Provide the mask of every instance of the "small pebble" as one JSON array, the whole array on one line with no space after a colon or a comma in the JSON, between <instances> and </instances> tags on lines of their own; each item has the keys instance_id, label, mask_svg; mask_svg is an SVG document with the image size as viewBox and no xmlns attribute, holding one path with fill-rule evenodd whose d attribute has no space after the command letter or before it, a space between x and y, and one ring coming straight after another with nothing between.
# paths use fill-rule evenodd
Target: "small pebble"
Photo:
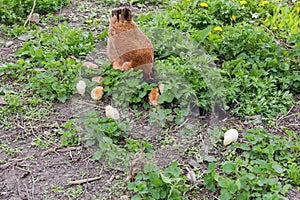
<instances>
[{"instance_id":1,"label":"small pebble","mask_svg":"<svg viewBox=\"0 0 300 200\"><path fill-rule=\"evenodd\" d=\"M0 105L8 105L8 103L4 100L4 96L0 96Z\"/></svg>"},{"instance_id":2,"label":"small pebble","mask_svg":"<svg viewBox=\"0 0 300 200\"><path fill-rule=\"evenodd\" d=\"M13 41L9 41L5 43L5 47L8 48L14 43Z\"/></svg>"},{"instance_id":3,"label":"small pebble","mask_svg":"<svg viewBox=\"0 0 300 200\"><path fill-rule=\"evenodd\" d=\"M189 171L187 175L187 179L193 183L194 184L195 184L197 180L195 172L191 170L192 171Z\"/></svg>"},{"instance_id":4,"label":"small pebble","mask_svg":"<svg viewBox=\"0 0 300 200\"><path fill-rule=\"evenodd\" d=\"M35 37L33 36L31 36L30 33L26 33L24 34L19 36L18 39L25 42Z\"/></svg>"},{"instance_id":5,"label":"small pebble","mask_svg":"<svg viewBox=\"0 0 300 200\"><path fill-rule=\"evenodd\" d=\"M189 165L195 168L200 168L201 166L196 160L192 159L191 158L188 162Z\"/></svg>"},{"instance_id":6,"label":"small pebble","mask_svg":"<svg viewBox=\"0 0 300 200\"><path fill-rule=\"evenodd\" d=\"M32 14L32 15L29 19L30 22L39 23L39 14L37 13L36 13Z\"/></svg>"}]
</instances>

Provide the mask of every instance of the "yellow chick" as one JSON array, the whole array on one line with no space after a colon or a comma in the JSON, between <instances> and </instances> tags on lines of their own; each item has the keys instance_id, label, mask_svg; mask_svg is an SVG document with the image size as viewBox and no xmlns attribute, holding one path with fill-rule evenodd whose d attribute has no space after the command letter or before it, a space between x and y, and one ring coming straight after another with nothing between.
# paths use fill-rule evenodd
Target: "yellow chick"
<instances>
[{"instance_id":1,"label":"yellow chick","mask_svg":"<svg viewBox=\"0 0 300 200\"><path fill-rule=\"evenodd\" d=\"M105 113L107 118L111 118L115 120L119 120L120 119L120 115L117 109L112 107L112 106L109 105L105 107Z\"/></svg>"},{"instance_id":2,"label":"yellow chick","mask_svg":"<svg viewBox=\"0 0 300 200\"><path fill-rule=\"evenodd\" d=\"M82 96L84 96L86 87L86 83L82 80L80 80L76 85L77 92Z\"/></svg>"},{"instance_id":3,"label":"yellow chick","mask_svg":"<svg viewBox=\"0 0 300 200\"><path fill-rule=\"evenodd\" d=\"M96 70L99 69L99 66L93 63L89 62L84 62L83 65L84 66L88 68Z\"/></svg>"},{"instance_id":4,"label":"yellow chick","mask_svg":"<svg viewBox=\"0 0 300 200\"><path fill-rule=\"evenodd\" d=\"M238 137L238 131L235 129L231 129L227 131L226 131L224 135L224 139L223 143L225 147L226 146L232 143L233 142L237 141Z\"/></svg>"},{"instance_id":5,"label":"yellow chick","mask_svg":"<svg viewBox=\"0 0 300 200\"><path fill-rule=\"evenodd\" d=\"M151 91L148 96L148 98L150 105L155 107L156 106L158 105L158 100L160 95L159 93L159 89L158 87L154 87Z\"/></svg>"},{"instance_id":6,"label":"yellow chick","mask_svg":"<svg viewBox=\"0 0 300 200\"><path fill-rule=\"evenodd\" d=\"M102 86L98 86L94 88L91 92L91 97L94 101L95 100L99 101L102 97L104 93L103 87Z\"/></svg>"},{"instance_id":7,"label":"yellow chick","mask_svg":"<svg viewBox=\"0 0 300 200\"><path fill-rule=\"evenodd\" d=\"M98 84L102 86L102 83L103 77L101 76L96 76L92 78L92 81L98 83L100 83Z\"/></svg>"}]
</instances>

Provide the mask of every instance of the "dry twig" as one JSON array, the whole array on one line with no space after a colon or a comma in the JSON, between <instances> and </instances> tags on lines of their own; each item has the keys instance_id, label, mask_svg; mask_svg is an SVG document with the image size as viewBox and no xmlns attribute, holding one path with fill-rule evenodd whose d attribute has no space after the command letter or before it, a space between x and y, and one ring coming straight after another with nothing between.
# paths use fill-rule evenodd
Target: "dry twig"
<instances>
[{"instance_id":1,"label":"dry twig","mask_svg":"<svg viewBox=\"0 0 300 200\"><path fill-rule=\"evenodd\" d=\"M72 181L68 182L69 185L76 185L85 183L94 181L98 180L102 178L103 177L99 176L97 177L84 179ZM100 171L99 175L101 175L103 170L103 165Z\"/></svg>"},{"instance_id":2,"label":"dry twig","mask_svg":"<svg viewBox=\"0 0 300 200\"><path fill-rule=\"evenodd\" d=\"M78 180L72 181L71 180L68 184L72 185L76 185L85 183L95 181L100 179L103 178L99 176L99 177L90 178Z\"/></svg>"},{"instance_id":3,"label":"dry twig","mask_svg":"<svg viewBox=\"0 0 300 200\"><path fill-rule=\"evenodd\" d=\"M27 18L27 19L24 24L24 28L26 26L34 11L36 4L36 0L34 0L33 6L29 15Z\"/></svg>"},{"instance_id":4,"label":"dry twig","mask_svg":"<svg viewBox=\"0 0 300 200\"><path fill-rule=\"evenodd\" d=\"M289 117L290 112L291 112L294 107L293 105L289 110L286 115L282 115L277 121L276 119L276 124L279 125L279 122L284 119ZM292 115L294 115L293 113Z\"/></svg>"}]
</instances>

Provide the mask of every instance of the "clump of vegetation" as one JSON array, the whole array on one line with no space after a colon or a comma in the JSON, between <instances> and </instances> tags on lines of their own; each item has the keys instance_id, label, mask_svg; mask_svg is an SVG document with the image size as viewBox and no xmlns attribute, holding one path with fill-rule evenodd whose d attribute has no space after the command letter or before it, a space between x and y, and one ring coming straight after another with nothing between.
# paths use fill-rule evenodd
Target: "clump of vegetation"
<instances>
[{"instance_id":1,"label":"clump of vegetation","mask_svg":"<svg viewBox=\"0 0 300 200\"><path fill-rule=\"evenodd\" d=\"M69 99L71 94L73 94L75 82L79 74L82 64L75 59L69 56L77 56L77 57L86 55L93 50L94 47L92 34L83 31L77 28L71 28L68 24L64 23L50 29L51 33L41 32L43 33L36 33L33 35L39 39L33 40L24 43L23 47L21 47L15 55L20 58L16 63L10 63L2 65L0 69L0 72L5 72L5 79L15 79L26 83L25 88L33 91L45 99L52 100L50 101L57 100L64 102Z\"/></svg>"},{"instance_id":2,"label":"clump of vegetation","mask_svg":"<svg viewBox=\"0 0 300 200\"><path fill-rule=\"evenodd\" d=\"M0 0L0 23L11 24L15 23L24 22L29 14L33 6L33 0ZM53 12L58 10L62 7L70 4L71 0L36 0L35 12L41 14L45 14Z\"/></svg>"},{"instance_id":3,"label":"clump of vegetation","mask_svg":"<svg viewBox=\"0 0 300 200\"><path fill-rule=\"evenodd\" d=\"M256 26L253 22L260 23L262 19L268 15L268 26L275 26L274 23L278 21L278 12L271 12L275 8L266 2L260 5L254 1L236 2L218 1L220 0L207 3L196 1L192 2L186 1L175 3L164 11L157 14L151 14L141 15L138 19L140 24L147 22L149 27L160 27L165 34L171 29L181 30L182 34L187 32L190 39L198 42L198 46L202 46L204 51L215 61L215 65L221 68L220 73L223 77L218 81L223 83L225 87L224 94L224 99L231 109L232 113L243 116L261 115L268 118L273 118L280 114L287 112L287 110L293 103L293 95L299 93L298 86L299 88L299 59L295 53L300 45L295 41L296 34L293 28L288 29L281 25L279 30L277 26L271 30L261 27ZM176 49L178 45L174 41L180 41L177 36L171 39L167 36L163 38L158 36L160 40L156 41L154 36L154 45L158 44L158 62L164 62L168 61L168 67L178 70L178 74L184 74L186 78L195 90L198 96L198 100L203 107L211 101L203 94L207 93L209 88L201 70L195 70L192 68L182 67L177 68L178 64L182 65L190 61L193 57L182 50L182 43L176 54L169 48L163 48L162 44L169 44ZM286 42L296 42L293 48L286 48L280 44L274 34L284 33L294 38ZM282 10L286 4L280 4L276 6ZM197 10L192 8L200 8L202 12L193 12ZM292 20L293 16L283 20ZM201 61L191 62L192 65ZM281 21L280 24L286 24ZM279 12L283 15L286 13ZM202 59L200 55L198 59Z\"/></svg>"},{"instance_id":4,"label":"clump of vegetation","mask_svg":"<svg viewBox=\"0 0 300 200\"><path fill-rule=\"evenodd\" d=\"M144 172L137 175L134 182L128 184L128 189L133 191L138 193L131 198L135 200L154 199L184 199L183 192L187 191L188 187L185 184L186 179L182 177L182 171L179 167L177 162L172 162L169 167L166 168L163 173L152 165L147 163L145 166Z\"/></svg>"},{"instance_id":5,"label":"clump of vegetation","mask_svg":"<svg viewBox=\"0 0 300 200\"><path fill-rule=\"evenodd\" d=\"M219 191L220 193L219 199L231 199L234 197L241 199L257 198L278 199L284 198L284 196L293 185L299 185L299 180L300 176L299 171L299 160L296 158L299 157L299 136L295 133L291 133L289 138L281 138L278 136L274 136L268 133L263 129L252 129L242 136L247 140L241 144L236 143L232 149L225 154L226 160L221 163L210 163L208 167L204 181L207 188L213 192ZM220 172L216 169L221 169Z\"/></svg>"},{"instance_id":6,"label":"clump of vegetation","mask_svg":"<svg viewBox=\"0 0 300 200\"><path fill-rule=\"evenodd\" d=\"M104 90L107 97L112 97L114 104L123 108L128 108L129 106L135 109L141 106L146 109L150 107L147 99L149 91L157 84L148 83L144 81L142 71L136 71L130 70L123 72L119 70L112 69L111 65L108 65L103 72L101 72L104 78L102 82L105 85Z\"/></svg>"}]
</instances>

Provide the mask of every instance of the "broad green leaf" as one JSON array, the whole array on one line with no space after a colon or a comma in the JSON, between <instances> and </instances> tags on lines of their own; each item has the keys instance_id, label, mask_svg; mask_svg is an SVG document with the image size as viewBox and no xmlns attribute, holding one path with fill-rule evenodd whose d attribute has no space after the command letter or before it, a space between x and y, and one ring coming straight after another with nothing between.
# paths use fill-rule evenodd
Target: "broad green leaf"
<instances>
[{"instance_id":1,"label":"broad green leaf","mask_svg":"<svg viewBox=\"0 0 300 200\"><path fill-rule=\"evenodd\" d=\"M221 189L220 198L220 200L231 200L232 196L230 193L230 191L229 193L227 189Z\"/></svg>"},{"instance_id":2,"label":"broad green leaf","mask_svg":"<svg viewBox=\"0 0 300 200\"><path fill-rule=\"evenodd\" d=\"M160 174L161 178L163 182L168 184L172 184L172 179L168 177L163 175L164 174Z\"/></svg>"},{"instance_id":3,"label":"broad green leaf","mask_svg":"<svg viewBox=\"0 0 300 200\"><path fill-rule=\"evenodd\" d=\"M281 167L278 163L274 163L273 162L272 167L276 172L280 174L284 172L285 170L285 169Z\"/></svg>"},{"instance_id":4,"label":"broad green leaf","mask_svg":"<svg viewBox=\"0 0 300 200\"><path fill-rule=\"evenodd\" d=\"M172 162L170 166L169 167L165 169L164 175L168 177L173 177L177 178L180 177L181 172L182 173L180 168L178 167L178 163L176 162Z\"/></svg>"},{"instance_id":5,"label":"broad green leaf","mask_svg":"<svg viewBox=\"0 0 300 200\"><path fill-rule=\"evenodd\" d=\"M222 163L222 170L227 174L229 174L235 171L236 168L236 164L234 162L230 161L226 161Z\"/></svg>"}]
</instances>

